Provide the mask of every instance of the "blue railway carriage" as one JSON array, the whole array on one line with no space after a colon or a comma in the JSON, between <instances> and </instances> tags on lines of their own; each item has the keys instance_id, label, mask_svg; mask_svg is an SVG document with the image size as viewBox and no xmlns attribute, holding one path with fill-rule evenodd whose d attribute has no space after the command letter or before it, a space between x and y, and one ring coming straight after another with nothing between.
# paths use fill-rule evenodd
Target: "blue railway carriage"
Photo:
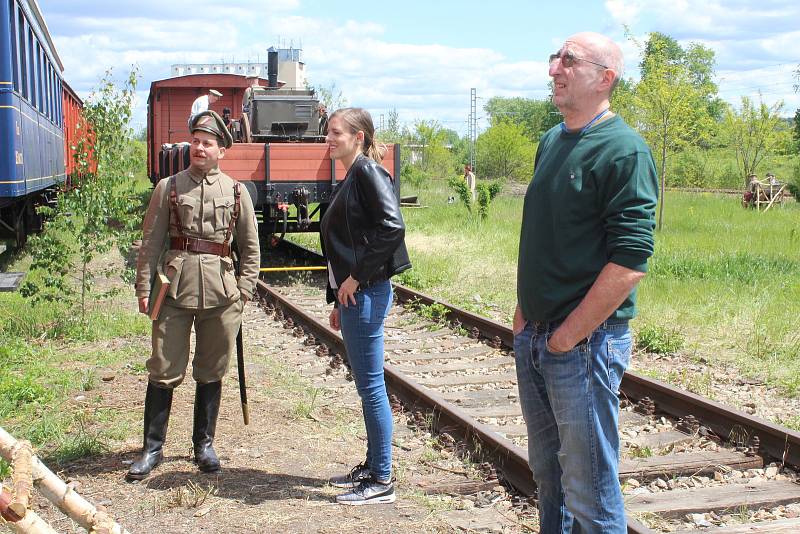
<instances>
[{"instance_id":1,"label":"blue railway carriage","mask_svg":"<svg viewBox=\"0 0 800 534\"><path fill-rule=\"evenodd\" d=\"M18 247L23 245L28 233L39 229L41 221L36 212L36 206L49 201L66 178L65 159L62 65L36 0L0 0L0 239L13 239Z\"/></svg>"}]
</instances>

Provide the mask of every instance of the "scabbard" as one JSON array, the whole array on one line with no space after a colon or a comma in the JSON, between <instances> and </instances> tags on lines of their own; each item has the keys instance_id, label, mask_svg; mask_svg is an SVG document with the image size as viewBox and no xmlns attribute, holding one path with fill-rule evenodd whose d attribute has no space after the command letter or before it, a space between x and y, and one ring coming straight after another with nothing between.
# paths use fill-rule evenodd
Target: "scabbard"
<instances>
[{"instance_id":1,"label":"scabbard","mask_svg":"<svg viewBox=\"0 0 800 534\"><path fill-rule=\"evenodd\" d=\"M237 360L238 378L239 382L240 398L244 422L245 426L249 424L249 413L247 397L246 382L244 360L243 341L242 326L240 325L236 340Z\"/></svg>"}]
</instances>

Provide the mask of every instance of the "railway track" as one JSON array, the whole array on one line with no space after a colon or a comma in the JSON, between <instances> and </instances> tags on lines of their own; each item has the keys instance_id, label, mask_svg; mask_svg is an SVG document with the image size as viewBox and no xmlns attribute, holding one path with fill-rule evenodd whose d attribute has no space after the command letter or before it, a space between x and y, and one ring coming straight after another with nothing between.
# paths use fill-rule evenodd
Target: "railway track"
<instances>
[{"instance_id":1,"label":"railway track","mask_svg":"<svg viewBox=\"0 0 800 534\"><path fill-rule=\"evenodd\" d=\"M631 533L666 531L735 533L740 532L800 532L800 485L795 470L800 464L800 434L644 376L628 372L621 385L620 435L622 444L620 471ZM526 496L536 494L527 461L527 435L518 402L510 328L406 288L395 286L396 301L406 306L394 306L386 324L386 381L391 393L399 398L408 410L434 414L430 420L435 429L470 445L491 461L507 483ZM299 284L279 287L259 281L258 291L263 307L308 342L321 345L317 352L337 366L346 356L341 336L327 327L328 306L324 305L324 276L318 275ZM305 262L322 263L321 256L290 244L282 244L283 250ZM421 317L418 311L435 310L440 316L438 323Z\"/></svg>"}]
</instances>

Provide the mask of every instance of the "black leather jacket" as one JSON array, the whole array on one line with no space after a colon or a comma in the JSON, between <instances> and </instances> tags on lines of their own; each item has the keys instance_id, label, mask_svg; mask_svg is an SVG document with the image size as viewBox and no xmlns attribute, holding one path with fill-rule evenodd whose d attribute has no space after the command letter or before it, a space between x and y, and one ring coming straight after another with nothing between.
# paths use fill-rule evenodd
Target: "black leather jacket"
<instances>
[{"instance_id":1,"label":"black leather jacket","mask_svg":"<svg viewBox=\"0 0 800 534\"><path fill-rule=\"evenodd\" d=\"M323 253L330 264L336 284L340 286L350 276L359 281L360 287L367 287L408 269L411 265L404 242L405 226L400 209L398 192L388 171L367 156L359 155L351 166L344 180L336 188L331 201L321 221L321 237ZM334 302L336 295L329 283L327 290L327 302Z\"/></svg>"}]
</instances>

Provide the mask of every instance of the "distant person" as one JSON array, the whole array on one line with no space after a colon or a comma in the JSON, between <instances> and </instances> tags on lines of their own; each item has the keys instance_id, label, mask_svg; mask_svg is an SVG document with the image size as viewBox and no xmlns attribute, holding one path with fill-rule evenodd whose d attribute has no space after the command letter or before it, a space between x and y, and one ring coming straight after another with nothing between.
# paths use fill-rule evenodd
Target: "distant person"
<instances>
[{"instance_id":1,"label":"distant person","mask_svg":"<svg viewBox=\"0 0 800 534\"><path fill-rule=\"evenodd\" d=\"M255 93L264 89L260 84L260 78L256 75L247 75L246 80L250 83L243 93L242 108L243 113L249 113L252 99Z\"/></svg>"},{"instance_id":2,"label":"distant person","mask_svg":"<svg viewBox=\"0 0 800 534\"><path fill-rule=\"evenodd\" d=\"M624 502L618 479L619 443L618 425L620 381L630 361L632 342L628 322L635 314L635 288L646 272L648 258L653 254L657 176L651 151L639 135L609 108L611 93L623 74L623 56L618 44L597 33L580 33L569 37L558 52L550 56L549 73L553 80L553 102L563 115L564 122L544 133L537 148L534 176L525 195L519 250L517 289L518 301L513 320L515 362L522 413L527 426L529 462L538 490L541 533L588 533L623 534L627 532Z\"/></svg>"},{"instance_id":3,"label":"distant person","mask_svg":"<svg viewBox=\"0 0 800 534\"><path fill-rule=\"evenodd\" d=\"M328 115L326 106L321 102L318 107L319 121L319 126L318 133L323 136L327 135L328 129Z\"/></svg>"},{"instance_id":4,"label":"distant person","mask_svg":"<svg viewBox=\"0 0 800 534\"><path fill-rule=\"evenodd\" d=\"M384 322L392 304L393 295L390 277L411 267L404 241L405 227L392 177L380 163L382 157L374 136L374 125L368 112L359 108L342 108L333 113L330 119L327 137L331 158L339 160L347 171L344 180L337 188L321 221L320 235L328 267L327 301L335 303L328 320L332 329L341 330L356 387L361 400L367 435L367 452L365 461L344 475L330 478L331 485L348 490L335 498L336 502L347 505L391 503L396 499L392 473L392 443L393 419L384 379Z\"/></svg>"},{"instance_id":5,"label":"distant person","mask_svg":"<svg viewBox=\"0 0 800 534\"><path fill-rule=\"evenodd\" d=\"M222 118L224 123L226 127L230 132L232 123L231 114L231 108L227 107L224 107L222 113Z\"/></svg>"},{"instance_id":6,"label":"distant person","mask_svg":"<svg viewBox=\"0 0 800 534\"><path fill-rule=\"evenodd\" d=\"M190 168L158 182L152 194L143 223L143 239L138 255L135 287L139 312L149 314L152 303L151 282L159 271L171 281L158 316L152 323L152 352L146 363L148 378L144 409L144 438L142 456L131 465L127 475L128 480L142 480L161 462L174 391L185 379L190 353L191 333L195 333L195 347L192 363L192 376L196 384L192 440L195 463L202 472L213 472L220 469L220 463L213 446L221 398L222 383L240 326L243 307L253 297L260 266L260 252L255 214L250 196L240 184L220 171L218 164L233 141L219 115L209 110L196 115L191 127ZM239 276L235 273L231 250L234 242L238 251L240 269Z\"/></svg>"},{"instance_id":7,"label":"distant person","mask_svg":"<svg viewBox=\"0 0 800 534\"><path fill-rule=\"evenodd\" d=\"M193 118L209 109L211 104L215 104L223 94L215 89L211 89L207 94L202 95L194 100L191 110L189 120L189 125L191 125Z\"/></svg>"},{"instance_id":8,"label":"distant person","mask_svg":"<svg viewBox=\"0 0 800 534\"><path fill-rule=\"evenodd\" d=\"M476 195L476 178L474 173L473 173L471 165L467 164L469 165L465 165L465 171L464 178L470 191L471 197L474 202Z\"/></svg>"}]
</instances>

